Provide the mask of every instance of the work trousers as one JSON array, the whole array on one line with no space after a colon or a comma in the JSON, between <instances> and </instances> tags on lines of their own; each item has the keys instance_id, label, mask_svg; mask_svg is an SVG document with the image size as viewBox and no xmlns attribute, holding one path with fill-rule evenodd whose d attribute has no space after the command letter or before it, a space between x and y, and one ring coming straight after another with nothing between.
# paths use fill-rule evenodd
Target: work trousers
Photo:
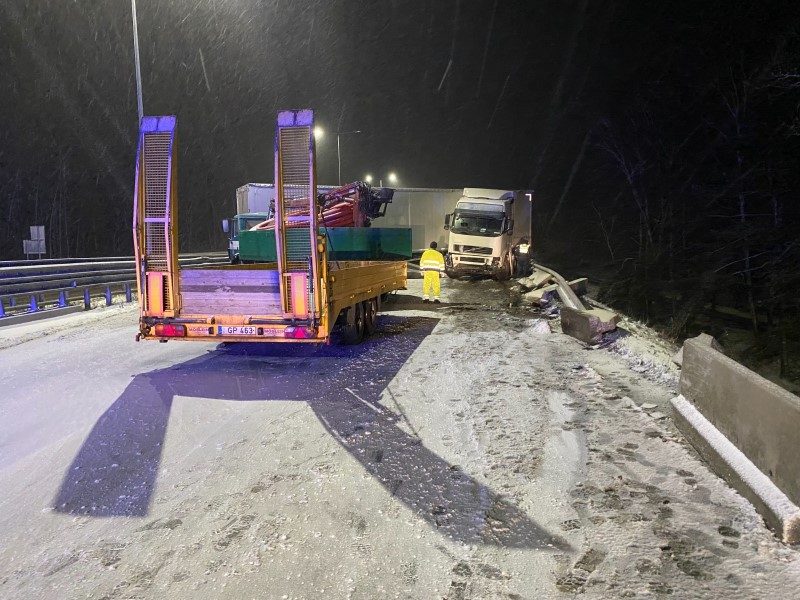
<instances>
[{"instance_id":1,"label":"work trousers","mask_svg":"<svg viewBox=\"0 0 800 600\"><path fill-rule=\"evenodd\" d=\"M434 299L439 299L440 293L440 275L439 271L429 270L424 271L423 294L423 299L430 299L430 295L432 295Z\"/></svg>"}]
</instances>

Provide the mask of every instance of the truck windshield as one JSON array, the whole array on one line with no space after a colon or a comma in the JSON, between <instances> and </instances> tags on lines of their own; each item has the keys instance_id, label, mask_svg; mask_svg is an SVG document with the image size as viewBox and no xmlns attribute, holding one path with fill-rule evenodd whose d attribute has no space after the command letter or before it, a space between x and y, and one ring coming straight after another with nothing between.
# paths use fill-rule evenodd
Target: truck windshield
<instances>
[{"instance_id":1,"label":"truck windshield","mask_svg":"<svg viewBox=\"0 0 800 600\"><path fill-rule=\"evenodd\" d=\"M266 220L264 217L258 217L256 218L252 218L244 219L241 224L241 231L246 231L259 224Z\"/></svg>"},{"instance_id":2,"label":"truck windshield","mask_svg":"<svg viewBox=\"0 0 800 600\"><path fill-rule=\"evenodd\" d=\"M457 209L454 214L454 219L451 228L451 232L459 234L485 236L496 236L501 234L503 221L503 212L491 212L464 210Z\"/></svg>"}]
</instances>

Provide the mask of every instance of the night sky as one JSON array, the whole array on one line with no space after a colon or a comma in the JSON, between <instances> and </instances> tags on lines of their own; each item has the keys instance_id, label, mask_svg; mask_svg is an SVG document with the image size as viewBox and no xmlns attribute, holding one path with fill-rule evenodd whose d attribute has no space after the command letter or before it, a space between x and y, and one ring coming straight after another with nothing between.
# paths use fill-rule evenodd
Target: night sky
<instances>
[{"instance_id":1,"label":"night sky","mask_svg":"<svg viewBox=\"0 0 800 600\"><path fill-rule=\"evenodd\" d=\"M605 172L608 162L594 135L604 122L620 122L642 96L670 94L676 128L682 127L683 110L732 63L731 47L755 59L776 51L775 37L797 27L791 7L766 10L764 3L704 3L470 0L443 0L318 2L298 0L138 1L145 114L177 114L180 139L181 234L186 249L205 249L222 243L217 222L233 210L235 188L249 181L271 181L274 122L278 109L312 107L328 135L318 143L319 181L336 182L335 131L361 130L363 134L342 136L342 175L345 182L372 173L376 180L395 170L401 186L536 188L538 208L544 220L560 202L558 226L571 230L576 212L587 213L587 194L602 208L618 211L619 175ZM129 219L136 134L136 109L130 3L126 1L7 0L0 7L0 202L9 204L5 212L3 257L15 256L29 224L44 222L53 233L52 251L64 254L129 254Z\"/></svg>"}]
</instances>

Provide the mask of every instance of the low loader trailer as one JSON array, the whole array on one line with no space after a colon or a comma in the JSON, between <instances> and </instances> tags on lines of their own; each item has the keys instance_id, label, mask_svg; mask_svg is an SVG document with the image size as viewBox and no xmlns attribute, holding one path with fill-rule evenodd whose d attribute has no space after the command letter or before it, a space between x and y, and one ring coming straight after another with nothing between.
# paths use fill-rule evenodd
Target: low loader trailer
<instances>
[{"instance_id":1,"label":"low loader trailer","mask_svg":"<svg viewBox=\"0 0 800 600\"><path fill-rule=\"evenodd\" d=\"M373 331L381 304L391 292L407 287L407 263L403 260L381 261L338 261L329 259L329 246L317 199L314 136L314 115L312 110L280 111L275 136L275 216L273 224L276 258L274 262L222 265L197 269L180 268L177 261L176 117L143 117L139 137L136 166L133 225L139 307L139 331L137 339L166 341L172 339L214 341L308 343L330 343L336 327L345 343L357 343Z\"/></svg>"}]
</instances>

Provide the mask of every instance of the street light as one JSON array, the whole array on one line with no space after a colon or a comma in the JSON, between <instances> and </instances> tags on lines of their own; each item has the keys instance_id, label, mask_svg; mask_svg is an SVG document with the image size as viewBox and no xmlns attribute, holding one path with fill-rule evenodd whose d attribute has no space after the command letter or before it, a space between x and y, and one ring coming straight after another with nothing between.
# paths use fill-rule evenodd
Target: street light
<instances>
[{"instance_id":1,"label":"street light","mask_svg":"<svg viewBox=\"0 0 800 600\"><path fill-rule=\"evenodd\" d=\"M390 172L388 176L388 180L390 184L396 184L397 182L397 177L396 173L392 172Z\"/></svg>"},{"instance_id":2,"label":"street light","mask_svg":"<svg viewBox=\"0 0 800 600\"><path fill-rule=\"evenodd\" d=\"M324 129L319 126L316 126L313 131L314 136L315 140L319 140L323 138L324 136Z\"/></svg>"},{"instance_id":3,"label":"street light","mask_svg":"<svg viewBox=\"0 0 800 600\"><path fill-rule=\"evenodd\" d=\"M372 175L368 174L364 177L365 182L372 184L373 179Z\"/></svg>"},{"instance_id":4,"label":"street light","mask_svg":"<svg viewBox=\"0 0 800 600\"><path fill-rule=\"evenodd\" d=\"M136 4L135 0L131 0L132 19L133 27L133 34L135 61L135 70L137 90L137 102L139 122L140 126L143 116L142 83L141 76L138 36L138 29L136 9Z\"/></svg>"},{"instance_id":5,"label":"street light","mask_svg":"<svg viewBox=\"0 0 800 600\"><path fill-rule=\"evenodd\" d=\"M342 183L341 178L341 166L340 143L340 136L348 134L359 134L362 132L359 130L352 131L336 132L337 138L337 149L338 171L338 182L341 187Z\"/></svg>"}]
</instances>

